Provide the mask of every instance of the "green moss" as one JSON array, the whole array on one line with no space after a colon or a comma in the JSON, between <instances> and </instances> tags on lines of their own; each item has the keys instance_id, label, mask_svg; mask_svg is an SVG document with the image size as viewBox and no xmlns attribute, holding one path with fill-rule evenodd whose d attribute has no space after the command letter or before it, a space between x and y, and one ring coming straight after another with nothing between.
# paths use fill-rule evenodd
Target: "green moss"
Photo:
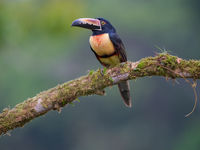
<instances>
[{"instance_id":1,"label":"green moss","mask_svg":"<svg viewBox=\"0 0 200 150\"><path fill-rule=\"evenodd\" d=\"M135 71L140 71L142 69L135 67L137 68L132 69Z\"/></svg>"},{"instance_id":2,"label":"green moss","mask_svg":"<svg viewBox=\"0 0 200 150\"><path fill-rule=\"evenodd\" d=\"M68 103L64 100L63 99L62 104L63 106L67 104Z\"/></svg>"},{"instance_id":3,"label":"green moss","mask_svg":"<svg viewBox=\"0 0 200 150\"><path fill-rule=\"evenodd\" d=\"M70 106L71 104L73 108L75 105L73 102L69 102Z\"/></svg>"},{"instance_id":4,"label":"green moss","mask_svg":"<svg viewBox=\"0 0 200 150\"><path fill-rule=\"evenodd\" d=\"M92 84L95 83L98 78L96 71L91 77L91 80Z\"/></svg>"},{"instance_id":5,"label":"green moss","mask_svg":"<svg viewBox=\"0 0 200 150\"><path fill-rule=\"evenodd\" d=\"M199 61L191 60L187 63L187 67L185 67L182 69L189 73L196 78L198 78L200 74L199 75L200 69L200 62Z\"/></svg>"},{"instance_id":6,"label":"green moss","mask_svg":"<svg viewBox=\"0 0 200 150\"><path fill-rule=\"evenodd\" d=\"M81 101L77 98L76 97L75 101L79 102Z\"/></svg>"},{"instance_id":7,"label":"green moss","mask_svg":"<svg viewBox=\"0 0 200 150\"><path fill-rule=\"evenodd\" d=\"M107 70L106 66L105 68L104 66L103 73L104 74L105 74Z\"/></svg>"},{"instance_id":8,"label":"green moss","mask_svg":"<svg viewBox=\"0 0 200 150\"><path fill-rule=\"evenodd\" d=\"M158 66L157 68L157 72L161 75L165 75L166 73L164 69L162 67Z\"/></svg>"},{"instance_id":9,"label":"green moss","mask_svg":"<svg viewBox=\"0 0 200 150\"><path fill-rule=\"evenodd\" d=\"M172 56L167 53L161 53L160 55L159 53L158 60L160 60L160 64L166 67L169 67L171 69L175 69L177 66L177 57L176 56Z\"/></svg>"},{"instance_id":10,"label":"green moss","mask_svg":"<svg viewBox=\"0 0 200 150\"><path fill-rule=\"evenodd\" d=\"M132 79L138 77L158 75L161 76L179 77L178 75L179 71L185 75L189 75L185 77L190 77L198 79L200 78L200 62L195 60L191 60L187 61L185 60L181 60L177 62L178 57L174 56L164 53L160 54L155 57L148 57L143 59L138 63L137 67L130 71L130 63L116 66L117 67L121 67L113 69L106 72L107 68L104 68L103 73L101 70L95 71L91 70L89 74L86 76L81 77L58 86L47 91L42 92L35 97L31 98L24 102L18 105L13 109L5 109L0 116L0 129L1 129L0 133L5 133L9 130L18 127L22 126L26 123L32 119L41 115L34 111L33 110L34 104L37 104L37 100L41 98L42 100L42 106L45 108L54 104L59 106L55 106L55 109L58 109L68 103L72 104L74 106L73 100L79 101L77 97L93 94L98 90L102 90L106 87L114 84L113 82L114 76L113 78L110 76L122 73L130 72L129 79ZM42 113L45 114L48 110ZM22 117L16 117L20 115ZM134 71L138 70L138 72Z\"/></svg>"},{"instance_id":11,"label":"green moss","mask_svg":"<svg viewBox=\"0 0 200 150\"><path fill-rule=\"evenodd\" d=\"M89 75L92 75L94 72L94 70L90 70Z\"/></svg>"},{"instance_id":12,"label":"green moss","mask_svg":"<svg viewBox=\"0 0 200 150\"><path fill-rule=\"evenodd\" d=\"M139 61L141 62L137 65L137 69L141 69L145 67L146 66L146 62L144 61Z\"/></svg>"},{"instance_id":13,"label":"green moss","mask_svg":"<svg viewBox=\"0 0 200 150\"><path fill-rule=\"evenodd\" d=\"M109 77L109 80L113 82L114 81L112 77Z\"/></svg>"}]
</instances>

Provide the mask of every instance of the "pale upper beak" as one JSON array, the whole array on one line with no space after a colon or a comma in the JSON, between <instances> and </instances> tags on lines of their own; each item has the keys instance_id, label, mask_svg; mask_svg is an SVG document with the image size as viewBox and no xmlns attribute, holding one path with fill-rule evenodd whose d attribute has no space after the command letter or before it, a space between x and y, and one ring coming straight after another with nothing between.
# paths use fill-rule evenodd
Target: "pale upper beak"
<instances>
[{"instance_id":1,"label":"pale upper beak","mask_svg":"<svg viewBox=\"0 0 200 150\"><path fill-rule=\"evenodd\" d=\"M75 26L84 28L92 30L101 30L101 24L100 20L91 18L78 18L80 19L75 19L77 20L73 21L71 26Z\"/></svg>"}]
</instances>

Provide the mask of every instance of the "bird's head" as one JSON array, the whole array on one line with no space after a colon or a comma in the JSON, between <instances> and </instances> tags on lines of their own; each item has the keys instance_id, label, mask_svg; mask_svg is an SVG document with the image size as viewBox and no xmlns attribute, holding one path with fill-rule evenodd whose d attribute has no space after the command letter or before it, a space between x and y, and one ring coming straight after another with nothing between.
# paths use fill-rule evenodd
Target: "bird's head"
<instances>
[{"instance_id":1,"label":"bird's head","mask_svg":"<svg viewBox=\"0 0 200 150\"><path fill-rule=\"evenodd\" d=\"M94 18L96 19L90 18L78 18L80 19L75 19L77 20L73 21L72 26L75 26L84 28L92 30L94 36L95 35L106 33L116 32L114 27L112 26L110 22L103 18Z\"/></svg>"}]
</instances>

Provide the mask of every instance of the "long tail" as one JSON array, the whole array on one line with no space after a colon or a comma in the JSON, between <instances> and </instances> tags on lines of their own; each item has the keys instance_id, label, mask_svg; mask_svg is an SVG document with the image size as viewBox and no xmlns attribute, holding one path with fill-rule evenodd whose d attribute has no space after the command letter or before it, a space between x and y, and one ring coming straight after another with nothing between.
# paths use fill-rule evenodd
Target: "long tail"
<instances>
[{"instance_id":1,"label":"long tail","mask_svg":"<svg viewBox=\"0 0 200 150\"><path fill-rule=\"evenodd\" d=\"M123 99L125 104L127 107L131 107L132 105L130 95L130 91L129 82L127 81L123 81L119 83L118 86L120 93Z\"/></svg>"}]
</instances>

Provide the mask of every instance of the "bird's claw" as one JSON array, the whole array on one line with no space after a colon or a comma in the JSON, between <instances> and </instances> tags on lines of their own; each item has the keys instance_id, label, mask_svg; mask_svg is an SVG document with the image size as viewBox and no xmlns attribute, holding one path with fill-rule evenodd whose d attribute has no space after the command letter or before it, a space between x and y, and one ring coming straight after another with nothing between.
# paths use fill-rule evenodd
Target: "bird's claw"
<instances>
[{"instance_id":1,"label":"bird's claw","mask_svg":"<svg viewBox=\"0 0 200 150\"><path fill-rule=\"evenodd\" d=\"M102 67L100 70L100 73L103 77L104 75L104 69Z\"/></svg>"}]
</instances>

